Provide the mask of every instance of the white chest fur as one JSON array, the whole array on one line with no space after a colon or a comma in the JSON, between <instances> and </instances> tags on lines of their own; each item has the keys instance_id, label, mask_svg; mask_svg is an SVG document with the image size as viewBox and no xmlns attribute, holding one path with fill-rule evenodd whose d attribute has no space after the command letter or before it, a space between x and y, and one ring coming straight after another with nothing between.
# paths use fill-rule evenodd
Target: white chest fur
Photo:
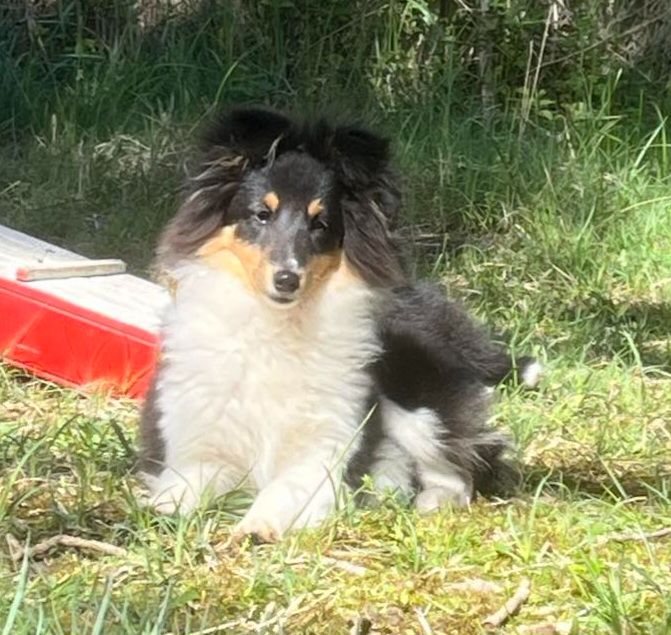
<instances>
[{"instance_id":1,"label":"white chest fur","mask_svg":"<svg viewBox=\"0 0 671 635\"><path fill-rule=\"evenodd\" d=\"M324 461L341 459L357 446L355 435L364 417L371 382L365 367L380 352L373 315L374 296L364 284L350 279L344 284L335 277L317 295L298 307L289 309L276 308L247 290L239 280L201 265L189 265L178 272L179 288L177 298L166 314L163 335L164 366L158 383L158 405L162 415L159 425L166 445L165 465L177 472L196 464L218 470L221 491L243 480L260 490L308 453L321 452Z\"/></svg>"}]
</instances>

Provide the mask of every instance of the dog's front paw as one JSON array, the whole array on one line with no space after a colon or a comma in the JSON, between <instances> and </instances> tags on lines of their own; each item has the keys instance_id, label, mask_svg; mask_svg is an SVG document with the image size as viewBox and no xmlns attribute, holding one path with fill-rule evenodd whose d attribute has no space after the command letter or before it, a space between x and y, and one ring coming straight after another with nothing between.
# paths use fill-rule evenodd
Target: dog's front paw
<instances>
[{"instance_id":1,"label":"dog's front paw","mask_svg":"<svg viewBox=\"0 0 671 635\"><path fill-rule=\"evenodd\" d=\"M145 479L150 489L150 493L140 498L140 502L143 506L151 508L158 513L164 515L172 515L176 513L186 515L198 506L199 502L199 497L196 491L189 484L182 481L174 482L168 482L156 477L151 477L151 479Z\"/></svg>"},{"instance_id":2,"label":"dog's front paw","mask_svg":"<svg viewBox=\"0 0 671 635\"><path fill-rule=\"evenodd\" d=\"M281 528L277 522L252 513L248 513L235 528L231 538L233 543L238 543L248 537L256 544L265 543L273 543L280 540L283 532Z\"/></svg>"},{"instance_id":3,"label":"dog's front paw","mask_svg":"<svg viewBox=\"0 0 671 635\"><path fill-rule=\"evenodd\" d=\"M430 514L444 507L449 506L456 508L461 508L469 506L471 502L471 496L464 490L435 487L423 490L418 494L415 500L415 506L419 514Z\"/></svg>"},{"instance_id":4,"label":"dog's front paw","mask_svg":"<svg viewBox=\"0 0 671 635\"><path fill-rule=\"evenodd\" d=\"M165 492L161 492L148 498L148 506L152 508L158 513L164 515L172 515L178 513L182 515L187 515L198 506L198 499L187 489L180 491L175 491L175 488Z\"/></svg>"}]
</instances>

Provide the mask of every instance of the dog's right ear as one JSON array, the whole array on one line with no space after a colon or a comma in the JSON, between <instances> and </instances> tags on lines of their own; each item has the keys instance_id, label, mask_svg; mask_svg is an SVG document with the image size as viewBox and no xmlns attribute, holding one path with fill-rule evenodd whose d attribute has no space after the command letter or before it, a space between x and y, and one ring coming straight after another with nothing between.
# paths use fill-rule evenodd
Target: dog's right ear
<instances>
[{"instance_id":1,"label":"dog's right ear","mask_svg":"<svg viewBox=\"0 0 671 635\"><path fill-rule=\"evenodd\" d=\"M195 174L187 180L182 204L176 215L168 224L160 238L157 252L159 268L170 267L180 260L192 255L226 223L226 212L246 173L272 160L279 147L292 143L295 132L294 124L287 118L272 111L260 109L235 109L223 115L204 133L201 144L201 156Z\"/></svg>"},{"instance_id":2,"label":"dog's right ear","mask_svg":"<svg viewBox=\"0 0 671 635\"><path fill-rule=\"evenodd\" d=\"M280 144L285 145L293 135L294 131L293 123L286 117L270 110L260 109L236 109L221 116L209 129L203 137L203 151L205 155L216 155L218 151L224 150L240 157L252 167L258 167L267 161L275 152Z\"/></svg>"}]
</instances>

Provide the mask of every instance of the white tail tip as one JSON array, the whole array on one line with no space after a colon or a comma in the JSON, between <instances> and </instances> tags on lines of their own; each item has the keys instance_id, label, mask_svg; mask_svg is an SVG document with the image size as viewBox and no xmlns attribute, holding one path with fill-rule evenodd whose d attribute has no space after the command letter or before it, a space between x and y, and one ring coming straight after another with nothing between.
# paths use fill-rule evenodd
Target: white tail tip
<instances>
[{"instance_id":1,"label":"white tail tip","mask_svg":"<svg viewBox=\"0 0 671 635\"><path fill-rule=\"evenodd\" d=\"M534 361L526 366L523 371L521 376L523 385L529 388L536 388L540 382L544 369L541 363L537 361Z\"/></svg>"}]
</instances>

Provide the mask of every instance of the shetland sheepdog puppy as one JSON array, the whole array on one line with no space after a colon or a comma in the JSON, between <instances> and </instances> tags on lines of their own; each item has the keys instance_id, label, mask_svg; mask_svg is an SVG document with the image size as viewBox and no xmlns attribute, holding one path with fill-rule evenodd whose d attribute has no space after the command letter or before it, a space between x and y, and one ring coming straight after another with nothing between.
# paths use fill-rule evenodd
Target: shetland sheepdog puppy
<instances>
[{"instance_id":1,"label":"shetland sheepdog puppy","mask_svg":"<svg viewBox=\"0 0 671 635\"><path fill-rule=\"evenodd\" d=\"M256 492L254 502L237 527L235 537L250 535L261 541L278 540L289 528L319 524L334 508L342 485L357 490L366 474L376 489L404 492L423 513L448 505L467 506L476 492L496 490L511 473L504 456L509 444L505 436L486 425L493 386L512 372L512 359L435 286L411 283L404 272L392 231L400 205L399 187L389 161L388 141L360 128L303 123L267 110L243 109L224 114L205 136L198 171L188 182L182 206L162 234L157 261L173 282L174 299L164 318L160 364L144 408L141 424L142 467L151 490L151 502L160 513L187 512L205 500L243 486ZM534 383L538 365L528 358L517 362L527 382Z\"/></svg>"}]
</instances>

